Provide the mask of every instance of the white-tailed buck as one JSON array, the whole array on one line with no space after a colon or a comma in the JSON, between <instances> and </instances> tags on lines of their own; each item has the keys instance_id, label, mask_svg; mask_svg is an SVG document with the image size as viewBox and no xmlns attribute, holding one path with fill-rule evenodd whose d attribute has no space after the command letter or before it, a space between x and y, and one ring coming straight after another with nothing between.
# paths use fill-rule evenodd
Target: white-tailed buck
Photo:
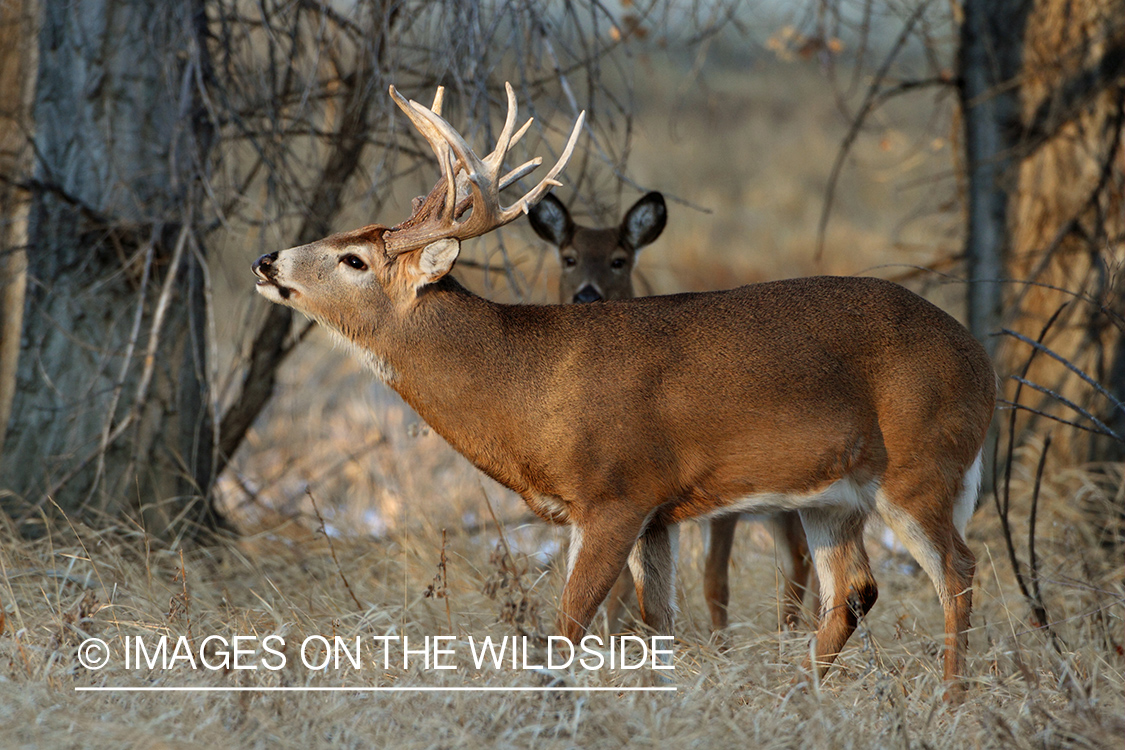
<instances>
[{"instance_id":1,"label":"white-tailed buck","mask_svg":"<svg viewBox=\"0 0 1125 750\"><path fill-rule=\"evenodd\" d=\"M590 228L576 223L565 205L551 193L546 194L528 213L529 222L538 236L556 247L560 263L559 300L562 304L631 299L636 296L632 279L637 253L659 237L667 223L667 208L661 192L649 192L637 201L626 213L618 227ZM784 606L781 613L783 627L794 628L798 622L804 592L808 585L811 569L804 533L798 512L790 511L769 518L783 575ZM714 630L724 629L728 623L730 560L739 514L730 514L711 519L704 574L704 592ZM609 632L620 630L626 603L635 584L627 566L608 596L606 608Z\"/></svg>"},{"instance_id":2,"label":"white-tailed buck","mask_svg":"<svg viewBox=\"0 0 1125 750\"><path fill-rule=\"evenodd\" d=\"M390 93L435 150L443 177L407 220L395 226L374 225L261 257L254 264L260 294L313 317L354 345L366 363L456 449L488 475L520 494L541 518L570 525L572 537L559 618L560 633L577 642L626 563L635 577L642 618L659 634L673 631L675 530L682 520L733 513L799 511L820 583L821 609L814 659L826 670L877 596L863 541L864 519L875 511L889 524L933 580L945 612L945 676L951 680L963 671L975 560L963 538L979 487L981 447L994 407L995 378L986 352L955 319L900 285L873 278L821 277L761 283L727 291L642 298L594 305L502 305L474 296L449 276L462 242L510 222L551 187L572 152L580 121L559 161L532 191L506 207L499 191L536 168L537 159L504 174L502 162L514 136L515 100L508 87L509 113L495 150L482 160L440 116L440 95L431 109Z\"/></svg>"}]
</instances>

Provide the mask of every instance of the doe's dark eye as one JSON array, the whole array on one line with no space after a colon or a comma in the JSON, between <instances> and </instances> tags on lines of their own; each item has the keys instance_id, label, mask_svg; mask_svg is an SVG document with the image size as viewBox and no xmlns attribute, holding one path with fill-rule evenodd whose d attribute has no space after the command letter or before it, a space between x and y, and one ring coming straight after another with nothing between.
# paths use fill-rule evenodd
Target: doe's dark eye
<instances>
[{"instance_id":1,"label":"doe's dark eye","mask_svg":"<svg viewBox=\"0 0 1125 750\"><path fill-rule=\"evenodd\" d=\"M611 267L616 270L619 270L625 267L626 263L625 259L618 258L611 261Z\"/></svg>"},{"instance_id":2,"label":"doe's dark eye","mask_svg":"<svg viewBox=\"0 0 1125 750\"><path fill-rule=\"evenodd\" d=\"M340 262L343 263L356 270L362 271L367 269L367 264L360 258L357 255L349 254L341 257Z\"/></svg>"},{"instance_id":3,"label":"doe's dark eye","mask_svg":"<svg viewBox=\"0 0 1125 750\"><path fill-rule=\"evenodd\" d=\"M568 256L563 258L563 262L564 266L569 268L575 266L577 262L575 257Z\"/></svg>"}]
</instances>

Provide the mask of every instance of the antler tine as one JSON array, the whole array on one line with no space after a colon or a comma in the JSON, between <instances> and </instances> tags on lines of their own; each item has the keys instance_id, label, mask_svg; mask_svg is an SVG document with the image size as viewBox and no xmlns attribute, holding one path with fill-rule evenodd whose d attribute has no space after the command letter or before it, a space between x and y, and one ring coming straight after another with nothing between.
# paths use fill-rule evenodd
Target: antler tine
<instances>
[{"instance_id":1,"label":"antler tine","mask_svg":"<svg viewBox=\"0 0 1125 750\"><path fill-rule=\"evenodd\" d=\"M440 162L442 161L440 150L447 150L448 146L439 131L435 129L431 123L420 115L417 110L430 112L415 102L406 100L392 84L389 88L390 94L397 105L408 117L423 136L430 144ZM440 112L443 96L443 87L439 87L434 104Z\"/></svg>"},{"instance_id":2,"label":"antler tine","mask_svg":"<svg viewBox=\"0 0 1125 750\"><path fill-rule=\"evenodd\" d=\"M521 140L534 121L534 118L529 118L519 130L512 138L508 147L509 149Z\"/></svg>"},{"instance_id":3,"label":"antler tine","mask_svg":"<svg viewBox=\"0 0 1125 750\"><path fill-rule=\"evenodd\" d=\"M439 86L436 92L432 109L426 109L412 100L408 101L391 84L389 91L392 98L428 142L434 152L446 184L446 199L444 203L443 214L447 219L451 214L457 198L456 175L455 163L450 152L451 146L440 129L434 127L431 121L421 114L436 115L439 122L444 122L440 117L444 94L444 87Z\"/></svg>"},{"instance_id":4,"label":"antler tine","mask_svg":"<svg viewBox=\"0 0 1125 750\"><path fill-rule=\"evenodd\" d=\"M504 158L513 146L521 140L534 121L534 118L529 118L513 135L512 131L518 114L518 107L513 88L509 82L505 84L508 103L508 109L505 123L494 150L481 161L488 166L493 179L498 175ZM501 182L501 190L519 177L509 179L507 175ZM518 169L525 169L526 164ZM527 173L523 172L520 177Z\"/></svg>"},{"instance_id":5,"label":"antler tine","mask_svg":"<svg viewBox=\"0 0 1125 750\"><path fill-rule=\"evenodd\" d=\"M425 119L434 131L440 135L444 142L457 156L461 163L462 168L471 173L482 171L482 161L473 153L471 148L464 139L451 125L438 115L416 103L412 101L408 103L413 107L416 114Z\"/></svg>"},{"instance_id":6,"label":"antler tine","mask_svg":"<svg viewBox=\"0 0 1125 750\"><path fill-rule=\"evenodd\" d=\"M503 160L511 146L525 134L531 124L530 120L516 131L515 126L518 110L514 91L510 84L506 84L508 112L495 149L483 160L474 153L465 140L441 115L443 93L440 89L431 107L427 108L403 97L391 86L391 95L419 131L430 143L441 167L442 177L428 196L416 205L410 218L389 230L383 237L388 255L398 255L447 237L463 240L486 233L513 220L554 186L562 184L555 179L569 161L584 123L585 112L580 114L562 155L544 179L512 206L502 207L499 192L530 173L543 162L537 157L500 176Z\"/></svg>"},{"instance_id":7,"label":"antler tine","mask_svg":"<svg viewBox=\"0 0 1125 750\"><path fill-rule=\"evenodd\" d=\"M520 213L527 213L530 206L538 202L550 188L562 185L555 178L565 168L571 157L584 124L585 116L584 110L579 115L566 145L559 159L539 184L513 205L504 209L501 214L502 219L509 221ZM528 165L513 171L518 172Z\"/></svg>"},{"instance_id":8,"label":"antler tine","mask_svg":"<svg viewBox=\"0 0 1125 750\"><path fill-rule=\"evenodd\" d=\"M533 171L542 164L542 157L535 157L519 167L510 171L500 179L498 191L502 191L516 181Z\"/></svg>"},{"instance_id":9,"label":"antler tine","mask_svg":"<svg viewBox=\"0 0 1125 750\"><path fill-rule=\"evenodd\" d=\"M496 145L493 151L481 161L488 166L493 175L498 173L504 157L511 146L513 132L518 111L518 107L513 88L510 83L506 82L505 86L507 98L507 112L505 122L501 132L497 139Z\"/></svg>"}]
</instances>

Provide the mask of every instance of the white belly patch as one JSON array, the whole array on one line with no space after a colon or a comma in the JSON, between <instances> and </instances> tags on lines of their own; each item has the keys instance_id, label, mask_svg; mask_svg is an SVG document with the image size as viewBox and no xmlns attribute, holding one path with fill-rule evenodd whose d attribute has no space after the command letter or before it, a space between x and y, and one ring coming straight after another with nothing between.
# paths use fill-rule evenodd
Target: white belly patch
<instances>
[{"instance_id":1,"label":"white belly patch","mask_svg":"<svg viewBox=\"0 0 1125 750\"><path fill-rule=\"evenodd\" d=\"M717 511L707 514L702 518L710 518L735 513L754 515L769 515L781 512L824 507L844 507L851 508L865 515L870 514L875 508L875 497L881 483L877 478L861 484L847 476L837 481L820 491L808 493L758 493L739 498Z\"/></svg>"}]
</instances>

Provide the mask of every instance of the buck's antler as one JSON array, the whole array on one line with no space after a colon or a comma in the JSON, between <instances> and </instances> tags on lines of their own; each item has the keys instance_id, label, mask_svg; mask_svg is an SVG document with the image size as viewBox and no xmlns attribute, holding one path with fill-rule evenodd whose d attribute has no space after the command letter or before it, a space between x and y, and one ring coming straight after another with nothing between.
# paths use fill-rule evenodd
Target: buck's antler
<instances>
[{"instance_id":1,"label":"buck's antler","mask_svg":"<svg viewBox=\"0 0 1125 750\"><path fill-rule=\"evenodd\" d=\"M517 131L513 131L518 110L512 85L506 83L508 114L494 150L482 159L475 154L460 134L440 116L444 89L439 87L431 108L406 100L391 85L391 96L433 148L443 176L416 208L410 218L388 231L384 237L387 254L396 255L425 246L439 239L450 237L463 240L482 235L513 220L542 198L551 187L561 185L556 179L571 157L584 120L584 112L580 113L564 150L556 164L536 186L513 204L502 206L499 192L531 172L543 162L538 156L501 176L502 163L509 149L520 140L532 123L531 118ZM461 219L470 210L468 217Z\"/></svg>"}]
</instances>

